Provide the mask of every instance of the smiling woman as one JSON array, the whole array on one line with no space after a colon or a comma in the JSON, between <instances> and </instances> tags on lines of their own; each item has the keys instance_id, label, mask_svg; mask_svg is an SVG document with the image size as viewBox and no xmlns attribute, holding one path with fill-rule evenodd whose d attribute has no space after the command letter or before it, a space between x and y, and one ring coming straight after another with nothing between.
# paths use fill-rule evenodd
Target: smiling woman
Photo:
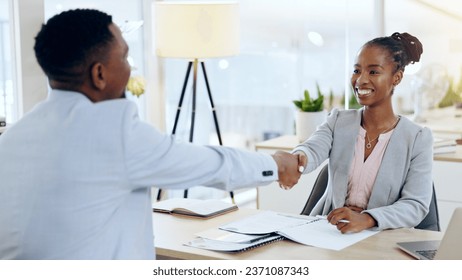
<instances>
[{"instance_id":1,"label":"smiling woman","mask_svg":"<svg viewBox=\"0 0 462 280\"><path fill-rule=\"evenodd\" d=\"M310 215L328 215L327 219L343 233L350 232L358 232L369 228L382 229L406 227L413 227L419 224L428 213L432 191L432 136L429 129L421 127L402 116L395 114L392 104L392 98L395 87L401 82L405 68L408 64L419 61L422 53L422 45L418 39L406 33L395 33L391 36L380 37L365 43L356 56L351 81L355 96L363 108L356 110L333 110L327 120L312 136L293 151L306 157L307 172L314 170L328 158L329 177L327 191L313 209ZM350 221L349 223L338 223L342 219Z\"/></svg>"},{"instance_id":2,"label":"smiling woman","mask_svg":"<svg viewBox=\"0 0 462 280\"><path fill-rule=\"evenodd\" d=\"M366 137L368 141L365 145L366 149L364 156L365 160L370 155L378 140L381 135L393 129L399 121L399 116L395 115L392 105L392 97L396 86L401 82L406 66L413 63L418 62L423 51L422 45L418 39L407 33L396 33L391 36L377 38L368 42L362 47L357 56L351 81L358 103L364 106L362 124L365 130Z\"/></svg>"}]
</instances>

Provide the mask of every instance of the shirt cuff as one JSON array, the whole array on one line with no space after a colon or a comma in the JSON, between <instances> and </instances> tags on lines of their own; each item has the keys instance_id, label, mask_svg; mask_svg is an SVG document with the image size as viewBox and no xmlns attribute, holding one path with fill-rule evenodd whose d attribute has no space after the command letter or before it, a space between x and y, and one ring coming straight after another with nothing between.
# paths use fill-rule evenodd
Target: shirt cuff
<instances>
[{"instance_id":1,"label":"shirt cuff","mask_svg":"<svg viewBox=\"0 0 462 280\"><path fill-rule=\"evenodd\" d=\"M264 154L265 158L266 156L266 161L261 171L260 175L263 181L276 181L279 179L278 176L278 167L276 162L272 156L268 154Z\"/></svg>"}]
</instances>

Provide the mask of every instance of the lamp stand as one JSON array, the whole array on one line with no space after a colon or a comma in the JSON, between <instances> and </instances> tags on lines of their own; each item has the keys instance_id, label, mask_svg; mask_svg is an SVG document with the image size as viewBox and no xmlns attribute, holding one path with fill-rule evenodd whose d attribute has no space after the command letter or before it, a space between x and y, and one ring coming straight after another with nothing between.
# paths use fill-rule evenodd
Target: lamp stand
<instances>
[{"instance_id":1,"label":"lamp stand","mask_svg":"<svg viewBox=\"0 0 462 280\"><path fill-rule=\"evenodd\" d=\"M187 85L189 76L190 76L191 69L193 66L193 86L192 101L191 122L189 134L189 142L193 142L195 120L196 102L197 75L198 60L197 57L194 61L190 61L188 65L178 105L173 128L172 131L172 135L175 135L177 127ZM215 107L212 96L207 76L204 62L200 62L203 73L213 116L215 127L217 134L219 145L222 146L222 140L217 117ZM158 189L157 200L160 201L162 189ZM235 203L233 191L229 192L232 201L235 205ZM185 189L183 197L188 198L188 189Z\"/></svg>"}]
</instances>

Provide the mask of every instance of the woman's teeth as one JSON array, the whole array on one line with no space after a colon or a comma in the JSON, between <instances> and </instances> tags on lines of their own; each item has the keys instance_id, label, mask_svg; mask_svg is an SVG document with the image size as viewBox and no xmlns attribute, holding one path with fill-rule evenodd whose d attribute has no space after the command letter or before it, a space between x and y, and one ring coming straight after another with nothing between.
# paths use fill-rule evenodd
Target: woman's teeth
<instances>
[{"instance_id":1,"label":"woman's teeth","mask_svg":"<svg viewBox=\"0 0 462 280\"><path fill-rule=\"evenodd\" d=\"M366 95L371 93L373 91L369 89L358 89L357 91L359 95Z\"/></svg>"}]
</instances>

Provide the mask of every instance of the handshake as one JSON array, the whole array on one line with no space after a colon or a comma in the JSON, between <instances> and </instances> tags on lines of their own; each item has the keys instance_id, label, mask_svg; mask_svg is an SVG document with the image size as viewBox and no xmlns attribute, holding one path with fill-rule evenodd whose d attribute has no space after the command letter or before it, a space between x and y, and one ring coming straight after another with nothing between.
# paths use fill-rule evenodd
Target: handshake
<instances>
[{"instance_id":1,"label":"handshake","mask_svg":"<svg viewBox=\"0 0 462 280\"><path fill-rule=\"evenodd\" d=\"M293 154L281 151L277 151L276 153L272 155L273 159L276 161L278 168L278 181L281 188L286 189L291 189L298 181L304 170L307 163L307 158L304 153L300 152Z\"/></svg>"}]
</instances>

